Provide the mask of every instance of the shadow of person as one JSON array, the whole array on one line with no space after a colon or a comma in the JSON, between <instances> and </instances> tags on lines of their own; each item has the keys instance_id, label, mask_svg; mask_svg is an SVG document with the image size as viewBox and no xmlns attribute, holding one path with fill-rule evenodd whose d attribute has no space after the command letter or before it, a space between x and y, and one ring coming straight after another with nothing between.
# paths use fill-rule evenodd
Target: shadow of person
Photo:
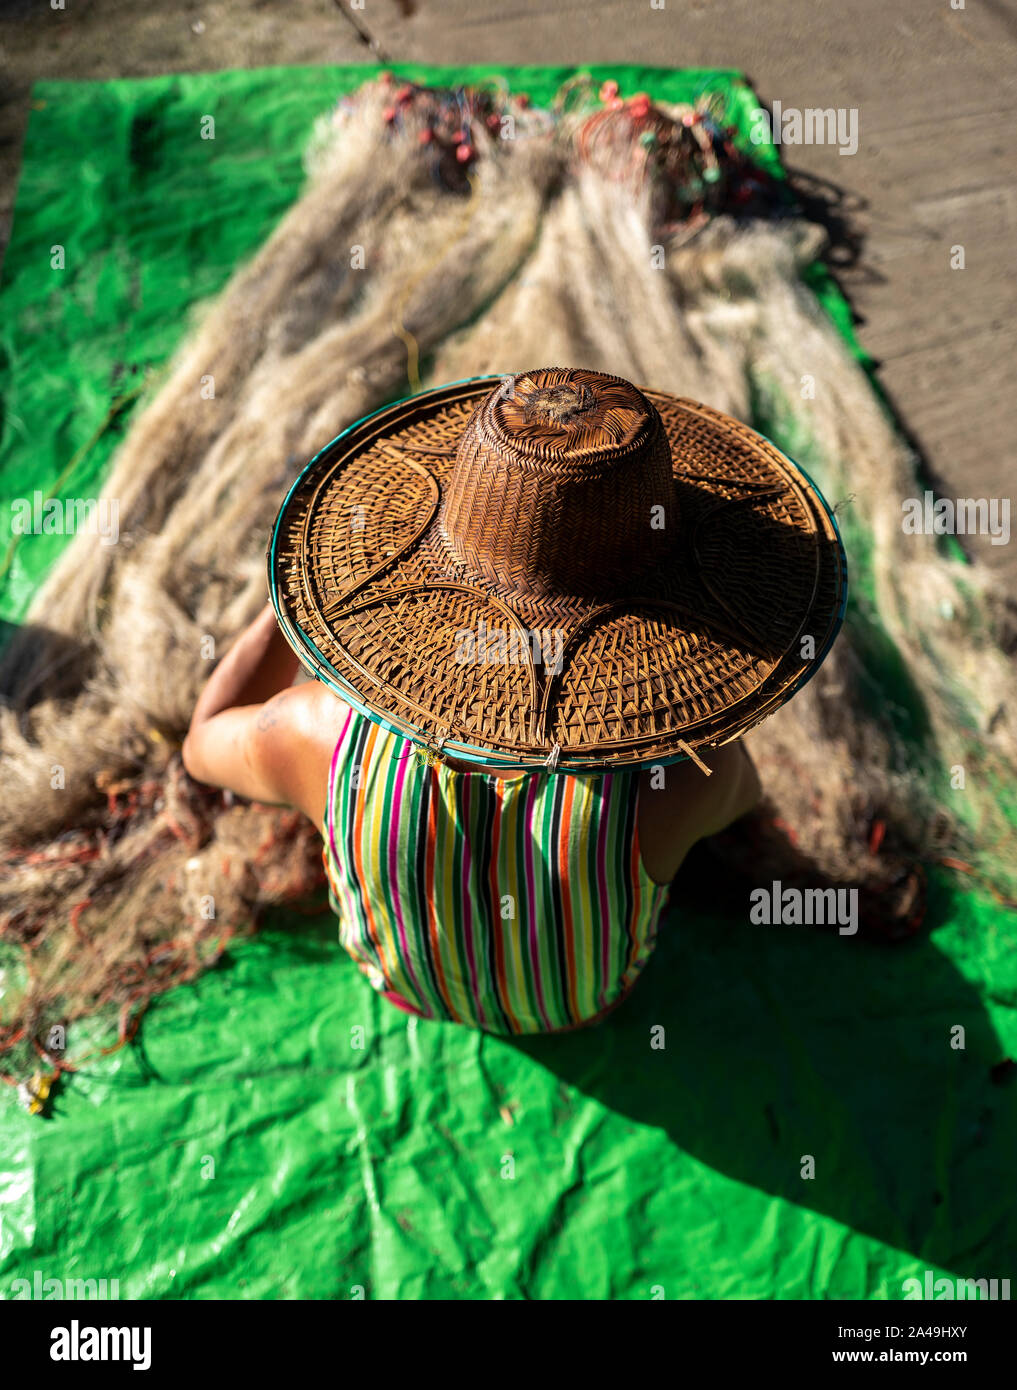
<instances>
[{"instance_id":1,"label":"shadow of person","mask_svg":"<svg viewBox=\"0 0 1017 1390\"><path fill-rule=\"evenodd\" d=\"M17 624L0 618L0 701L22 711L30 709L41 700L70 698L78 694L94 670L95 658L94 645L36 623Z\"/></svg>"},{"instance_id":2,"label":"shadow of person","mask_svg":"<svg viewBox=\"0 0 1017 1390\"><path fill-rule=\"evenodd\" d=\"M597 1028L552 1037L516 1039L512 1045L617 1115L668 1134L674 1146L728 1177L816 1212L961 1277L1008 1277L1017 1240L1017 1209L1008 1199L1017 1144L1017 1098L1013 1088L994 1083L993 1070L1005 1055L975 987L927 936L893 948L814 927L752 924L742 881L709 872L710 857L694 851L676 880L656 951L629 1000ZM945 878L932 882L927 922L932 928L952 922L953 947L968 931L963 900L954 897Z\"/></svg>"}]
</instances>

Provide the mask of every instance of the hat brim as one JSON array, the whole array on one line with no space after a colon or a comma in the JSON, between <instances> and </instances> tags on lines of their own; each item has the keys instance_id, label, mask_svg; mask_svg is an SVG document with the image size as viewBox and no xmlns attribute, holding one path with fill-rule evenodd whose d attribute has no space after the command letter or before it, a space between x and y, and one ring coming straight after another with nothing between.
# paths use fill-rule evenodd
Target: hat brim
<instances>
[{"instance_id":1,"label":"hat brim","mask_svg":"<svg viewBox=\"0 0 1017 1390\"><path fill-rule=\"evenodd\" d=\"M483 377L443 386L384 408L349 427L311 460L284 498L268 548L269 585L281 629L304 666L365 716L421 745L494 769L542 768L576 772L677 761L742 735L786 702L820 666L843 620L847 590L846 558L833 514L808 474L760 434L703 404L644 389L643 394L659 411L671 446L679 524L666 566L622 598L601 604L587 597L549 600L509 593L457 570L436 522L457 439L473 410L501 378Z\"/></svg>"}]
</instances>

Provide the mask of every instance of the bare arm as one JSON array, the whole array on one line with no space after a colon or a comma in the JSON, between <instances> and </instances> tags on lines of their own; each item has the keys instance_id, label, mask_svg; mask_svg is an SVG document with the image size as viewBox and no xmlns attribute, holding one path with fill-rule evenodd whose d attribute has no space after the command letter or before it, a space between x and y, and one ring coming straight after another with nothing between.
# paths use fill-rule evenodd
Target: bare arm
<instances>
[{"instance_id":1,"label":"bare arm","mask_svg":"<svg viewBox=\"0 0 1017 1390\"><path fill-rule=\"evenodd\" d=\"M261 704L283 689L291 686L299 666L297 658L280 631L271 604L267 604L236 641L212 674L196 704L190 726L192 730L223 710L238 706Z\"/></svg>"},{"instance_id":2,"label":"bare arm","mask_svg":"<svg viewBox=\"0 0 1017 1390\"><path fill-rule=\"evenodd\" d=\"M297 806L320 826L324 810L328 763L346 706L318 682L291 686L299 663L280 632L271 607L267 607L243 633L211 677L197 703L182 751L185 768L194 779L264 803Z\"/></svg>"},{"instance_id":3,"label":"bare arm","mask_svg":"<svg viewBox=\"0 0 1017 1390\"><path fill-rule=\"evenodd\" d=\"M644 865L652 878L659 883L670 882L690 849L700 839L718 833L757 805L763 792L753 761L742 741L700 754L713 773L708 777L690 761L665 768L663 786L655 786L652 774L644 771L641 778L638 814L640 848Z\"/></svg>"}]
</instances>

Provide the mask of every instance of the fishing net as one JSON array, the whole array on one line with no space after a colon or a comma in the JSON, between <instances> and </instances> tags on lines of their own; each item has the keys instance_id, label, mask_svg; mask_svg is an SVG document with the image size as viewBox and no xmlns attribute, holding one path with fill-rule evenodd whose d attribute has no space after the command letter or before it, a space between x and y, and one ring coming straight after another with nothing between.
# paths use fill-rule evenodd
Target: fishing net
<instances>
[{"instance_id":1,"label":"fishing net","mask_svg":"<svg viewBox=\"0 0 1017 1390\"><path fill-rule=\"evenodd\" d=\"M543 109L495 84L444 90L379 78L324 112L307 147L307 188L262 247L208 306L124 438L104 487L119 506L120 545L78 535L54 566L0 660L0 771L6 792L0 814L0 940L17 952L3 1000L1 1047L9 1081L52 1076L76 1063L54 1044L62 1027L99 1013L115 1025L111 1047L129 1038L148 999L205 969L273 903L312 901L321 882L320 843L303 817L200 788L184 774L178 748L211 665L264 603L264 543L284 489L302 463L350 423L410 391L483 373L521 372L539 365L584 366L705 402L756 426L805 466L838 511L853 587L843 634L815 679L749 740L769 796L764 811L713 842L707 873L859 886L869 929L895 937L919 927L925 867L933 863L976 876L1004 901L1015 895L1012 843L1014 732L1002 607L983 571L947 550L941 537L903 531L901 500L923 493L917 462L807 281L825 235L744 143L717 97L675 106L574 79Z\"/></svg>"}]
</instances>

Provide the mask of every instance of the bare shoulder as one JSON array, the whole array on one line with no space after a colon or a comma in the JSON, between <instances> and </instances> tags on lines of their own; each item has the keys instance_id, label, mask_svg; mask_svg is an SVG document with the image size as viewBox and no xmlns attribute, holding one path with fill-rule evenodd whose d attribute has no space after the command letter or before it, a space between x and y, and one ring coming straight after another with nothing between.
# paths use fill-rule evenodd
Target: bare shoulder
<instances>
[{"instance_id":1,"label":"bare shoulder","mask_svg":"<svg viewBox=\"0 0 1017 1390\"><path fill-rule=\"evenodd\" d=\"M328 742L334 729L337 738L350 707L318 680L310 680L284 689L265 702L258 716L257 725L259 732L285 727L298 732L302 735Z\"/></svg>"},{"instance_id":2,"label":"bare shoulder","mask_svg":"<svg viewBox=\"0 0 1017 1390\"><path fill-rule=\"evenodd\" d=\"M304 812L320 827L324 813L328 774L331 757L349 712L349 707L320 682L315 680L287 688L264 703L256 722L259 759L278 783L288 802Z\"/></svg>"}]
</instances>

